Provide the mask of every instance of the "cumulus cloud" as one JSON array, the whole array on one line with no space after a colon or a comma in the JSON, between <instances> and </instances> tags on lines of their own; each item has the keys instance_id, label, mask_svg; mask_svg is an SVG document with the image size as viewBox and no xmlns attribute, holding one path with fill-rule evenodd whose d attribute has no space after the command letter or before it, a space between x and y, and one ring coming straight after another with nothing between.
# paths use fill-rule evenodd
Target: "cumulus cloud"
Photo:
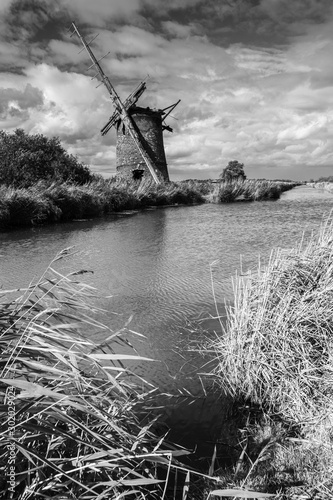
<instances>
[{"instance_id":1,"label":"cumulus cloud","mask_svg":"<svg viewBox=\"0 0 333 500\"><path fill-rule=\"evenodd\" d=\"M187 38L194 30L195 32L195 27L192 25L186 25L171 21L163 21L162 25L166 33L172 36L179 38Z\"/></svg>"},{"instance_id":2,"label":"cumulus cloud","mask_svg":"<svg viewBox=\"0 0 333 500\"><path fill-rule=\"evenodd\" d=\"M9 111L11 106L14 106L19 109L23 110L27 110L27 109L41 106L43 103L43 95L41 91L37 88L31 86L31 84L27 84L23 92L13 88L0 88L0 111L1 115Z\"/></svg>"},{"instance_id":3,"label":"cumulus cloud","mask_svg":"<svg viewBox=\"0 0 333 500\"><path fill-rule=\"evenodd\" d=\"M71 0L60 0L63 7L69 12L73 19L79 20L92 26L104 26L111 21L116 22L114 21L126 20L135 17L140 8L141 2L140 0Z\"/></svg>"},{"instance_id":4,"label":"cumulus cloud","mask_svg":"<svg viewBox=\"0 0 333 500\"><path fill-rule=\"evenodd\" d=\"M167 120L174 129L174 134L165 133L165 144L171 176L202 177L217 176L230 159L236 158L251 170L248 176L262 176L266 165L268 177L281 177L286 165L302 178L301 163L304 169L314 163L324 169L332 162L333 140L333 67L330 60L333 47L333 22L332 9L329 0L305 0L292 2L285 0L229 0L223 3L212 0L94 0L53 0L52 5L42 0L6 0L1 3L0 55L2 74L0 93L0 126L8 130L22 126L28 131L59 136L66 147L96 171L115 173L115 130L102 139L99 132L113 111L107 91L91 78L93 70L87 71L90 62L78 39L65 33L72 19L76 19L88 39L95 33L101 33L92 46L97 57L110 53L102 62L103 68L124 99L148 73L148 89L140 100L141 105L164 108L181 98L180 104Z\"/></svg>"},{"instance_id":5,"label":"cumulus cloud","mask_svg":"<svg viewBox=\"0 0 333 500\"><path fill-rule=\"evenodd\" d=\"M48 37L53 36L57 33L56 27L58 22L64 22L65 17L63 12L60 7L59 0L53 0L51 4L45 0L12 0L8 2L2 17L2 24L1 37L23 47L23 43L33 43L36 35ZM26 46L25 49L28 51L30 47Z\"/></svg>"},{"instance_id":6,"label":"cumulus cloud","mask_svg":"<svg viewBox=\"0 0 333 500\"><path fill-rule=\"evenodd\" d=\"M332 11L332 4L330 0L294 0L291 2L288 0L261 0L260 6L260 10L279 25L289 25L292 30L298 27L300 22L315 24L322 22L324 22Z\"/></svg>"},{"instance_id":7,"label":"cumulus cloud","mask_svg":"<svg viewBox=\"0 0 333 500\"><path fill-rule=\"evenodd\" d=\"M96 89L90 78L80 74L62 71L46 64L31 66L26 71L28 79L42 91L44 98L44 108L39 110L39 121L35 115L36 122L33 130L50 135L58 135L68 144L73 144L79 139L96 137L111 113L112 107L110 102L101 89Z\"/></svg>"},{"instance_id":8,"label":"cumulus cloud","mask_svg":"<svg viewBox=\"0 0 333 500\"><path fill-rule=\"evenodd\" d=\"M28 83L23 91L13 88L0 88L0 124L8 125L12 128L21 127L23 123L26 123L35 110L39 110L43 107L44 101L43 93L37 88Z\"/></svg>"}]
</instances>

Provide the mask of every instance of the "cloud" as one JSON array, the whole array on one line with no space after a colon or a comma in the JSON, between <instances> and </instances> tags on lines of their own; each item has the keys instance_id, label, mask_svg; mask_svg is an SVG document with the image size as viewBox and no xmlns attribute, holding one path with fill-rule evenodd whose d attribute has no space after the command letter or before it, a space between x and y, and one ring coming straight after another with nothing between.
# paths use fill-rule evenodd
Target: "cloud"
<instances>
[{"instance_id":1,"label":"cloud","mask_svg":"<svg viewBox=\"0 0 333 500\"><path fill-rule=\"evenodd\" d=\"M294 0L291 2L288 0L261 0L260 6L260 10L279 25L289 25L291 31L298 27L299 23L310 24L316 24L324 22L328 17L332 11L332 4L330 0Z\"/></svg>"},{"instance_id":2,"label":"cloud","mask_svg":"<svg viewBox=\"0 0 333 500\"><path fill-rule=\"evenodd\" d=\"M27 78L42 91L44 98L44 105L43 109L36 110L34 130L49 135L56 135L63 139L68 144L73 144L79 139L95 137L104 123L107 121L112 109L111 104L100 89L95 89L95 85L90 78L80 74L65 72L46 64L31 66L26 70Z\"/></svg>"},{"instance_id":3,"label":"cloud","mask_svg":"<svg viewBox=\"0 0 333 500\"><path fill-rule=\"evenodd\" d=\"M136 17L141 5L141 0L74 0L60 0L63 8L67 10L72 19L87 23L91 26L104 26L109 22L113 21L114 22L129 19Z\"/></svg>"},{"instance_id":4,"label":"cloud","mask_svg":"<svg viewBox=\"0 0 333 500\"><path fill-rule=\"evenodd\" d=\"M41 109L44 103L43 93L37 88L27 84L23 91L13 88L0 88L0 124L5 124L8 128L8 124L12 128L20 127L25 122L30 119L29 118L34 109Z\"/></svg>"},{"instance_id":5,"label":"cloud","mask_svg":"<svg viewBox=\"0 0 333 500\"><path fill-rule=\"evenodd\" d=\"M328 165L333 160L333 67L330 62L333 46L333 22L331 5L327 0L305 0L292 2L284 0L230 0L223 2L196 0L94 0L55 0L50 4L42 0L14 0L1 3L0 57L2 72L0 99L1 127L9 130L22 126L29 132L59 136L68 149L97 171L115 173L115 130L102 138L99 131L107 121L113 110L107 91L92 80L93 70L87 71L90 61L77 38L71 38L65 31L74 17L88 40L92 34L101 33L92 46L97 59L110 51L101 64L123 99L149 74L147 89L139 101L142 105L163 109L179 99L180 103L167 121L175 129L173 134L165 133L165 144L170 173L190 177L217 176L230 159L236 158L255 172L269 165L272 171L271 176L278 177L273 168L282 171L287 164L299 174L299 165Z\"/></svg>"},{"instance_id":6,"label":"cloud","mask_svg":"<svg viewBox=\"0 0 333 500\"><path fill-rule=\"evenodd\" d=\"M327 125L328 119L324 116L316 116L311 119L310 117L306 120L294 117L295 123L288 127L280 131L277 136L277 144L285 142L297 141L302 139L306 139L310 137L314 137L318 135L318 132L323 132L327 131Z\"/></svg>"},{"instance_id":7,"label":"cloud","mask_svg":"<svg viewBox=\"0 0 333 500\"><path fill-rule=\"evenodd\" d=\"M191 35L194 29L195 29L193 25L186 25L171 21L165 21L161 23L163 28L167 34L177 38L186 38Z\"/></svg>"},{"instance_id":8,"label":"cloud","mask_svg":"<svg viewBox=\"0 0 333 500\"><path fill-rule=\"evenodd\" d=\"M7 3L7 7L4 12L2 23L1 37L7 40L9 39L13 42L22 46L22 42L33 43L34 39L37 34L42 34L46 28L49 36L56 35L55 25L59 22L64 22L64 14L60 7L59 0L54 0L50 3L43 0L13 0ZM25 49L28 51L30 47L26 46Z\"/></svg>"},{"instance_id":9,"label":"cloud","mask_svg":"<svg viewBox=\"0 0 333 500\"><path fill-rule=\"evenodd\" d=\"M282 72L286 72L286 60L285 51L273 47L259 47L245 46L239 43L233 45L227 49L227 53L231 55L237 67L251 73L255 74L256 78L261 77L268 76L272 74L277 74Z\"/></svg>"},{"instance_id":10,"label":"cloud","mask_svg":"<svg viewBox=\"0 0 333 500\"><path fill-rule=\"evenodd\" d=\"M30 84L27 84L23 92L13 88L6 88L0 89L0 111L1 115L9 111L12 106L14 106L22 110L26 110L30 108L42 106L43 102L43 95L41 91L37 88L32 87Z\"/></svg>"}]
</instances>

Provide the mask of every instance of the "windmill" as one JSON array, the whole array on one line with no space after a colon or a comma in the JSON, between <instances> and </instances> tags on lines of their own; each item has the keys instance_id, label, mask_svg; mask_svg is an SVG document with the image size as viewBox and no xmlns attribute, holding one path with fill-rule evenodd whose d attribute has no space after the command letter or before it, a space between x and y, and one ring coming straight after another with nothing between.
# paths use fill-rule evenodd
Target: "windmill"
<instances>
[{"instance_id":1,"label":"windmill","mask_svg":"<svg viewBox=\"0 0 333 500\"><path fill-rule=\"evenodd\" d=\"M135 104L146 89L146 82L141 82L135 90L122 102L115 89L101 67L100 62L105 56L97 60L90 47L91 43L97 38L97 34L88 44L73 21L71 26L72 36L76 33L87 52L93 64L87 69L94 68L98 71L91 79L99 77L101 82L107 89L115 109L108 122L101 130L103 136L113 127L117 127L117 174L123 177L138 179L149 173L157 185L169 179L163 142L163 130L167 130L172 132L172 128L165 124L165 120L181 100L166 108L160 109L141 108Z\"/></svg>"}]
</instances>

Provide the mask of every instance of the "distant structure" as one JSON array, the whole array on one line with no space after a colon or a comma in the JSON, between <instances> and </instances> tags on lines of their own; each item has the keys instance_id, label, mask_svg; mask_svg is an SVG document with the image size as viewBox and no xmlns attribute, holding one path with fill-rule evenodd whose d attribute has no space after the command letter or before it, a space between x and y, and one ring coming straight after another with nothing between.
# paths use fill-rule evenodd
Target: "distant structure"
<instances>
[{"instance_id":1,"label":"distant structure","mask_svg":"<svg viewBox=\"0 0 333 500\"><path fill-rule=\"evenodd\" d=\"M151 158L160 179L164 181L169 181L169 177L163 141L163 122L162 118L163 110L152 110L149 108L142 108L135 106L131 106L129 113L141 136L141 143ZM117 127L117 145L116 149L117 163L117 174L123 178L134 179L139 179L150 174L146 164L139 150L133 140L128 129L122 127L121 122Z\"/></svg>"},{"instance_id":2,"label":"distant structure","mask_svg":"<svg viewBox=\"0 0 333 500\"><path fill-rule=\"evenodd\" d=\"M122 102L109 79L104 73L99 63L101 59L97 60L92 51L90 45L96 36L88 44L80 33L76 25L72 23L72 35L77 33L93 64L89 67L96 67L97 73L93 78L99 76L109 93L115 109L108 122L101 131L103 136L114 126L117 130L117 144L116 149L117 163L116 167L118 176L122 178L138 180L143 178L152 177L156 184L169 181L169 176L164 148L163 135L163 130L173 131L171 127L165 124L166 117L170 114L180 101L164 109L157 109L143 108L136 105L139 98L146 89L146 83L143 82Z\"/></svg>"}]
</instances>

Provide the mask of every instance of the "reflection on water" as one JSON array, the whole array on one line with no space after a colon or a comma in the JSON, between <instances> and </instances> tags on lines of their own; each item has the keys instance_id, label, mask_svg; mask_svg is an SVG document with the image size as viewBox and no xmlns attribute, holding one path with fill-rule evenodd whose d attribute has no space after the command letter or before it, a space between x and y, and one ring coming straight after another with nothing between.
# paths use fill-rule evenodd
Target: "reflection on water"
<instances>
[{"instance_id":1,"label":"reflection on water","mask_svg":"<svg viewBox=\"0 0 333 500\"><path fill-rule=\"evenodd\" d=\"M0 286L5 289L23 286L39 276L58 251L74 245L78 252L76 256L60 263L60 271L67 272L83 268L94 272L86 278L104 294L113 296L100 302L108 311L103 320L116 329L121 327L132 314L131 328L146 335L146 341L136 346L141 354L156 358L159 362L143 364L136 369L138 373L152 381L163 390L175 391L183 386L202 397L202 388L196 376L202 362L197 355L187 352L188 346L201 338L198 329L187 327L187 322L216 315L212 288L221 312L225 299L232 299L231 277L237 271L257 268L258 254L265 263L273 246L289 248L299 241L304 230L306 235L318 228L323 217L328 215L333 206L333 194L304 187L299 187L282 195L281 199L276 201L171 208L145 211L132 214L44 227L23 229L0 234ZM189 411L175 412L171 407L168 411L170 419L178 420L181 427L190 428L191 417L193 425L199 415L202 423L202 400L199 400L196 413L194 405ZM206 424L214 417L212 407L206 404ZM209 330L220 328L219 322L206 323Z\"/></svg>"}]
</instances>

